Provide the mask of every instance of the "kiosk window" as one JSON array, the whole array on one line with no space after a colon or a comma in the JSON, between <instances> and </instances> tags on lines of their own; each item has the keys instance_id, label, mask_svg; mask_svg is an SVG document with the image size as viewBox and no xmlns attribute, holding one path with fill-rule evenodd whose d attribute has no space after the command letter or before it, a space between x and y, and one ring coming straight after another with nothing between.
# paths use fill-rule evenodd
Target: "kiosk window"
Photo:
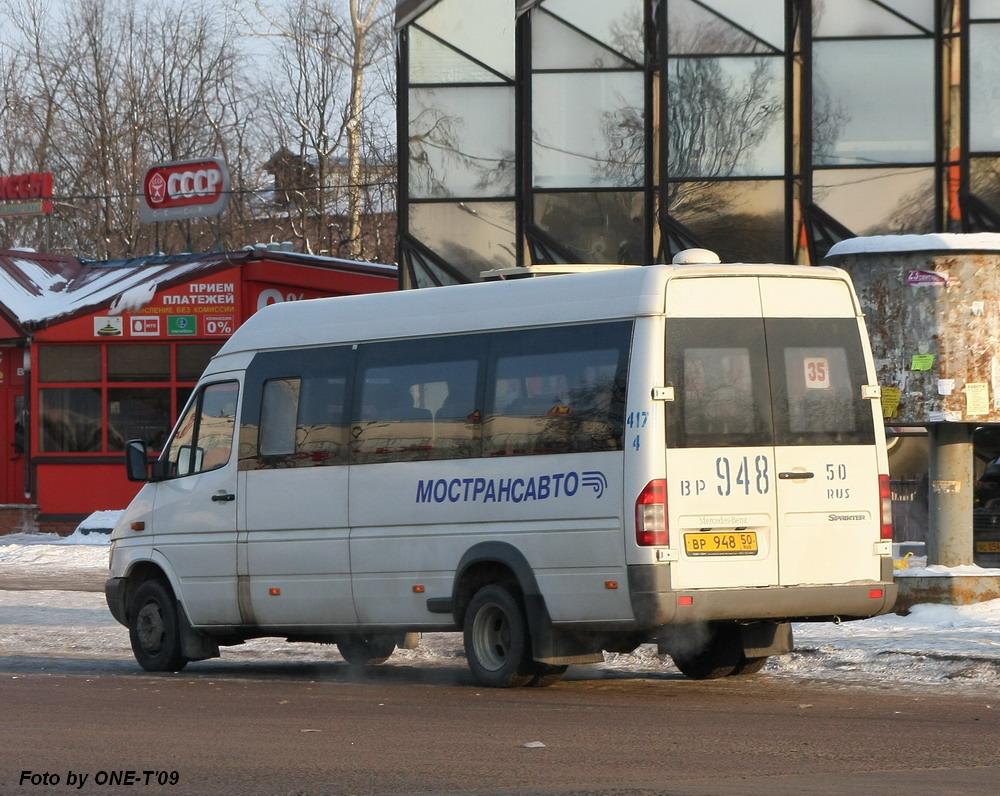
<instances>
[{"instance_id":1,"label":"kiosk window","mask_svg":"<svg viewBox=\"0 0 1000 796\"><path fill-rule=\"evenodd\" d=\"M40 360L39 365L39 378L42 383L65 382L95 382L101 380L101 347L97 345L44 345L39 347Z\"/></svg>"},{"instance_id":2,"label":"kiosk window","mask_svg":"<svg viewBox=\"0 0 1000 796\"><path fill-rule=\"evenodd\" d=\"M139 438L145 441L148 447L153 450L161 450L169 434L170 428L170 391L166 389L152 388L113 388L108 390L108 450L124 450L125 442L130 439Z\"/></svg>"},{"instance_id":3,"label":"kiosk window","mask_svg":"<svg viewBox=\"0 0 1000 796\"><path fill-rule=\"evenodd\" d=\"M170 347L164 344L118 344L107 346L108 368L108 381L152 382L170 380Z\"/></svg>"},{"instance_id":4,"label":"kiosk window","mask_svg":"<svg viewBox=\"0 0 1000 796\"><path fill-rule=\"evenodd\" d=\"M40 432L41 450L45 452L96 452L101 450L102 442L101 401L101 390L97 388L49 388L40 390Z\"/></svg>"}]
</instances>

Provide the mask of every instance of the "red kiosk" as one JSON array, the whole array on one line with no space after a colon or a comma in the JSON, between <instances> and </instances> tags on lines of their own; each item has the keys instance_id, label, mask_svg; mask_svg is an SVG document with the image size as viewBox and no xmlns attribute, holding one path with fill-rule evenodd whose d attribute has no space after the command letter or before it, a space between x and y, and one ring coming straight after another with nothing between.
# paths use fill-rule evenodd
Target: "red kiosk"
<instances>
[{"instance_id":1,"label":"red kiosk","mask_svg":"<svg viewBox=\"0 0 1000 796\"><path fill-rule=\"evenodd\" d=\"M162 444L206 363L233 331L259 308L274 302L394 290L397 286L396 267L248 247L239 252L151 257L105 262L19 251L0 251L0 532L37 528L64 531L94 510L123 508L138 489L126 480L121 455L127 438L144 438L154 451Z\"/></svg>"}]
</instances>

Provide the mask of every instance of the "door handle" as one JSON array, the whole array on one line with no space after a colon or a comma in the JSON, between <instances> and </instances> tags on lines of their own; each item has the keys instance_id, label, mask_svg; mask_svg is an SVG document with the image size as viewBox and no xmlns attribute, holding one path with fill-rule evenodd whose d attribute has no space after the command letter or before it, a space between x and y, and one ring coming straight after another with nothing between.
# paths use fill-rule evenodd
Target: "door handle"
<instances>
[{"instance_id":1,"label":"door handle","mask_svg":"<svg viewBox=\"0 0 1000 796\"><path fill-rule=\"evenodd\" d=\"M787 472L780 472L778 476L780 480L804 480L814 478L814 473L810 472L794 471L789 471Z\"/></svg>"},{"instance_id":2,"label":"door handle","mask_svg":"<svg viewBox=\"0 0 1000 796\"><path fill-rule=\"evenodd\" d=\"M235 500L235 494L229 493L220 492L212 496L212 501L219 502L229 502Z\"/></svg>"}]
</instances>

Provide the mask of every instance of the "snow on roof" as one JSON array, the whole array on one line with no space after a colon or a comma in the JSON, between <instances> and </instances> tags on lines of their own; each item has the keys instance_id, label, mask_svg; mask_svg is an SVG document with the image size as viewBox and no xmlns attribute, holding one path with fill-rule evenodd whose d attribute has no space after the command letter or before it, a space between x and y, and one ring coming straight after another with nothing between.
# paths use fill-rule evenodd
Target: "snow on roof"
<instances>
[{"instance_id":1,"label":"snow on roof","mask_svg":"<svg viewBox=\"0 0 1000 796\"><path fill-rule=\"evenodd\" d=\"M229 265L230 254L218 254L177 257L151 257L108 264L87 262L74 257L7 251L0 251L0 304L19 325L26 328L40 327L59 319L95 309L116 301L115 313L137 308L140 298L150 299L159 288Z\"/></svg>"},{"instance_id":2,"label":"snow on roof","mask_svg":"<svg viewBox=\"0 0 1000 796\"><path fill-rule=\"evenodd\" d=\"M393 278L397 274L396 266L269 250L256 250L251 247L238 252L178 255L160 255L106 262L95 262L62 255L38 254L9 250L0 252L0 308L25 330L43 327L53 322L108 306L111 314L134 311L149 303L159 290L249 260L266 259Z\"/></svg>"},{"instance_id":3,"label":"snow on roof","mask_svg":"<svg viewBox=\"0 0 1000 796\"><path fill-rule=\"evenodd\" d=\"M969 234L947 233L918 235L889 235L857 237L837 242L828 253L826 258L843 255L927 251L1000 251L1000 233L977 233Z\"/></svg>"}]
</instances>

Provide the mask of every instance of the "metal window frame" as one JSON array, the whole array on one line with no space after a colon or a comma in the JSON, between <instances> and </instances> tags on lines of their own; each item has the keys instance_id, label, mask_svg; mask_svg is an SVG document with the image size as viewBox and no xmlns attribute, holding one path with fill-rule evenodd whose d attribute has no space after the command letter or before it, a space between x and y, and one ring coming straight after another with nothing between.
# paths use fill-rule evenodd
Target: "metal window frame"
<instances>
[{"instance_id":1,"label":"metal window frame","mask_svg":"<svg viewBox=\"0 0 1000 796\"><path fill-rule=\"evenodd\" d=\"M816 246L818 237L851 237L856 234L820 207L815 198L814 177L816 171L929 168L934 170L934 188L933 231L944 232L944 184L943 171L946 166L943 120L944 96L942 68L943 60L943 29L942 4L946 0L934 0L935 31L930 31L878 0L867 1L926 33L890 35L815 36L812 25L812 0L799 0L803 38L803 81L801 107L801 121L803 134L802 169L803 212L808 224L808 247L811 263L817 264L821 258ZM935 156L933 161L905 161L865 164L827 164L815 166L813 152L813 86L814 46L816 42L881 41L897 41L901 40L931 41L933 49L933 147ZM963 68L968 65L963 55Z\"/></svg>"}]
</instances>

